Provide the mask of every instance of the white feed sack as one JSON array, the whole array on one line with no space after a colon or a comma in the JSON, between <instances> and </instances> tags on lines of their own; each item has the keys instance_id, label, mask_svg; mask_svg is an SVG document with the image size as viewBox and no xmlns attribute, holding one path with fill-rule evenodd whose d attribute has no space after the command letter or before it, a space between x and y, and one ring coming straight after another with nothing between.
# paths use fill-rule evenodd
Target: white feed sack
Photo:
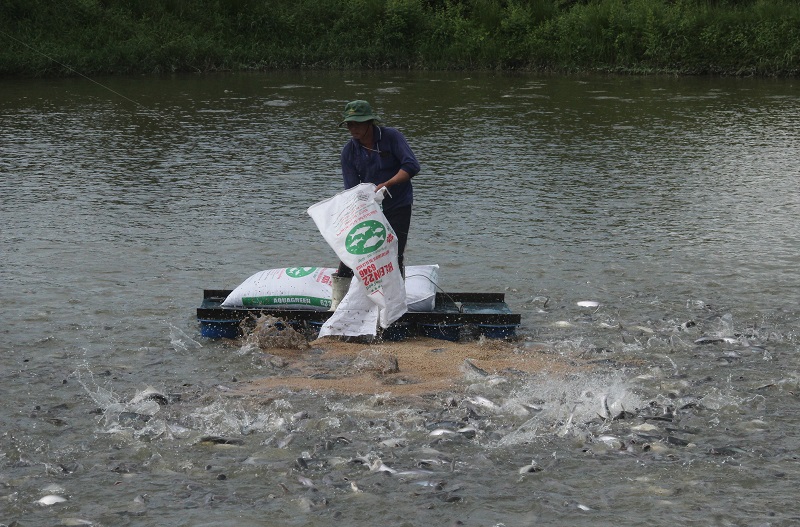
<instances>
[{"instance_id":1,"label":"white feed sack","mask_svg":"<svg viewBox=\"0 0 800 527\"><path fill-rule=\"evenodd\" d=\"M310 207L308 211L324 238L342 262L352 269L355 275L351 287L345 299L352 294L364 295L379 308L379 324L385 328L407 312L405 287L400 270L397 265L397 240L396 235L383 214L380 205L383 195L375 193L375 184L361 184ZM367 317L360 326L338 334L350 334L354 331L375 335L377 327L368 327L373 317ZM332 326L338 324L341 315L338 309L325 325Z\"/></svg>"},{"instance_id":2,"label":"white feed sack","mask_svg":"<svg viewBox=\"0 0 800 527\"><path fill-rule=\"evenodd\" d=\"M256 307L268 309L282 309L327 311L331 304L331 275L337 269L320 267L289 267L291 268L270 269L253 274L231 292L222 304L223 307Z\"/></svg>"},{"instance_id":3,"label":"white feed sack","mask_svg":"<svg viewBox=\"0 0 800 527\"><path fill-rule=\"evenodd\" d=\"M293 309L325 311L331 306L331 276L336 268L312 267L292 267L260 271L249 277L227 296L221 306L234 308L249 307L283 309ZM426 265L406 266L406 278L405 283L407 308L412 312L428 312L434 310L439 274L439 265Z\"/></svg>"},{"instance_id":4,"label":"white feed sack","mask_svg":"<svg viewBox=\"0 0 800 527\"><path fill-rule=\"evenodd\" d=\"M439 266L434 264L434 265L405 266L405 275L406 301L409 312L431 312L435 307L435 302L439 276L438 274Z\"/></svg>"}]
</instances>

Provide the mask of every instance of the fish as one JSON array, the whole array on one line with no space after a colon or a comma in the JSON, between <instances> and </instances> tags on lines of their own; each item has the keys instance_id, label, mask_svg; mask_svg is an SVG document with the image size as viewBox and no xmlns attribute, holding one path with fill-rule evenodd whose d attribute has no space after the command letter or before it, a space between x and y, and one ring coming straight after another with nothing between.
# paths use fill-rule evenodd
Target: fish
<instances>
[{"instance_id":1,"label":"fish","mask_svg":"<svg viewBox=\"0 0 800 527\"><path fill-rule=\"evenodd\" d=\"M530 406L523 403L513 401L505 404L506 411L516 416L521 417L528 417L535 412ZM539 407L537 411L542 411Z\"/></svg>"},{"instance_id":2,"label":"fish","mask_svg":"<svg viewBox=\"0 0 800 527\"><path fill-rule=\"evenodd\" d=\"M636 431L646 432L650 432L658 430L658 427L648 423L644 423L639 425L633 426L632 425L631 430Z\"/></svg>"},{"instance_id":3,"label":"fish","mask_svg":"<svg viewBox=\"0 0 800 527\"><path fill-rule=\"evenodd\" d=\"M289 434L277 442L277 447L283 449L287 448L295 439L296 435L292 433L289 433Z\"/></svg>"},{"instance_id":4,"label":"fish","mask_svg":"<svg viewBox=\"0 0 800 527\"><path fill-rule=\"evenodd\" d=\"M466 401L477 406L489 409L494 411L498 411L502 408L492 401L482 396L476 396L468 399Z\"/></svg>"},{"instance_id":5,"label":"fish","mask_svg":"<svg viewBox=\"0 0 800 527\"><path fill-rule=\"evenodd\" d=\"M749 454L746 450L735 446L727 445L729 446L716 447L712 447L708 450L708 454L712 455L733 456L737 454Z\"/></svg>"},{"instance_id":6,"label":"fish","mask_svg":"<svg viewBox=\"0 0 800 527\"><path fill-rule=\"evenodd\" d=\"M573 425L574 415L578 404L574 405L570 414L567 420L564 424L562 428L557 434L561 437L565 437L570 431Z\"/></svg>"},{"instance_id":7,"label":"fish","mask_svg":"<svg viewBox=\"0 0 800 527\"><path fill-rule=\"evenodd\" d=\"M731 337L714 337L704 336L694 341L694 344L700 345L715 344L723 343L730 344L739 344L739 340Z\"/></svg>"},{"instance_id":8,"label":"fish","mask_svg":"<svg viewBox=\"0 0 800 527\"><path fill-rule=\"evenodd\" d=\"M520 403L523 407L527 409L530 413L535 413L540 412L543 410L543 406L544 402L542 401L543 402L537 404L531 403Z\"/></svg>"},{"instance_id":9,"label":"fish","mask_svg":"<svg viewBox=\"0 0 800 527\"><path fill-rule=\"evenodd\" d=\"M413 482L414 486L415 485L426 487L433 487L438 489L438 491L442 489L444 485L444 481L438 480L421 480Z\"/></svg>"},{"instance_id":10,"label":"fish","mask_svg":"<svg viewBox=\"0 0 800 527\"><path fill-rule=\"evenodd\" d=\"M458 433L467 438L470 439L474 438L477 434L478 430L472 426L467 426L461 428L457 430L457 434Z\"/></svg>"},{"instance_id":11,"label":"fish","mask_svg":"<svg viewBox=\"0 0 800 527\"><path fill-rule=\"evenodd\" d=\"M42 506L48 506L60 503L66 502L68 500L60 495L50 494L52 495L47 495L43 497L36 501L36 503Z\"/></svg>"},{"instance_id":12,"label":"fish","mask_svg":"<svg viewBox=\"0 0 800 527\"><path fill-rule=\"evenodd\" d=\"M426 467L440 465L449 464L452 462L449 460L434 458L428 458L426 459L421 459L417 461L417 466L422 467Z\"/></svg>"},{"instance_id":13,"label":"fish","mask_svg":"<svg viewBox=\"0 0 800 527\"><path fill-rule=\"evenodd\" d=\"M463 421L443 420L429 423L425 425L428 430L432 430L442 428L453 430L460 428L464 425Z\"/></svg>"},{"instance_id":14,"label":"fish","mask_svg":"<svg viewBox=\"0 0 800 527\"><path fill-rule=\"evenodd\" d=\"M433 430L428 434L431 436L438 436L453 435L457 433L455 431L443 428L438 428Z\"/></svg>"},{"instance_id":15,"label":"fish","mask_svg":"<svg viewBox=\"0 0 800 527\"><path fill-rule=\"evenodd\" d=\"M615 449L621 449L624 445L621 439L615 436L611 435L603 435L596 437L597 441Z\"/></svg>"},{"instance_id":16,"label":"fish","mask_svg":"<svg viewBox=\"0 0 800 527\"><path fill-rule=\"evenodd\" d=\"M314 483L311 479L303 476L298 476L297 480L300 484L304 486L312 489L316 487Z\"/></svg>"},{"instance_id":17,"label":"fish","mask_svg":"<svg viewBox=\"0 0 800 527\"><path fill-rule=\"evenodd\" d=\"M310 416L309 415L307 411L299 411L301 412L297 412L291 416L291 423L295 423L301 420L306 419Z\"/></svg>"},{"instance_id":18,"label":"fish","mask_svg":"<svg viewBox=\"0 0 800 527\"><path fill-rule=\"evenodd\" d=\"M610 419L612 418L612 414L609 407L608 402L607 396L603 395L601 398L601 402L603 409L605 413L605 416L600 416L606 419Z\"/></svg>"},{"instance_id":19,"label":"fish","mask_svg":"<svg viewBox=\"0 0 800 527\"><path fill-rule=\"evenodd\" d=\"M660 439L655 441L642 445L642 450L645 452L659 453L663 453L669 451L669 448L664 444L660 442Z\"/></svg>"},{"instance_id":20,"label":"fish","mask_svg":"<svg viewBox=\"0 0 800 527\"><path fill-rule=\"evenodd\" d=\"M392 474L398 473L396 472L398 471L387 466L383 463L381 459L375 459L370 466L370 471L375 472L386 472Z\"/></svg>"},{"instance_id":21,"label":"fish","mask_svg":"<svg viewBox=\"0 0 800 527\"><path fill-rule=\"evenodd\" d=\"M435 474L435 472L427 470L419 469L413 469L409 470L400 471L396 472L396 476L413 477L428 477Z\"/></svg>"},{"instance_id":22,"label":"fish","mask_svg":"<svg viewBox=\"0 0 800 527\"><path fill-rule=\"evenodd\" d=\"M484 377L488 377L489 373L477 366L473 362L468 359L464 359L461 369L463 373L467 376L482 378Z\"/></svg>"},{"instance_id":23,"label":"fish","mask_svg":"<svg viewBox=\"0 0 800 527\"><path fill-rule=\"evenodd\" d=\"M279 448L285 448L292 444L292 442L296 439L294 438L298 437L291 433L290 432L287 436L277 442L276 445Z\"/></svg>"},{"instance_id":24,"label":"fish","mask_svg":"<svg viewBox=\"0 0 800 527\"><path fill-rule=\"evenodd\" d=\"M162 406L169 404L169 400L167 396L151 387L149 387L144 390L136 395L129 403L134 404L145 401L153 401Z\"/></svg>"},{"instance_id":25,"label":"fish","mask_svg":"<svg viewBox=\"0 0 800 527\"><path fill-rule=\"evenodd\" d=\"M669 444L679 446L687 446L691 444L691 442L687 440L673 436L669 435L666 439L666 443Z\"/></svg>"},{"instance_id":26,"label":"fish","mask_svg":"<svg viewBox=\"0 0 800 527\"><path fill-rule=\"evenodd\" d=\"M519 468L518 472L519 474L532 473L539 472L543 470L539 464L533 459L530 464Z\"/></svg>"},{"instance_id":27,"label":"fish","mask_svg":"<svg viewBox=\"0 0 800 527\"><path fill-rule=\"evenodd\" d=\"M368 466L372 463L367 456L359 455L357 455L349 460L350 463L355 463Z\"/></svg>"},{"instance_id":28,"label":"fish","mask_svg":"<svg viewBox=\"0 0 800 527\"><path fill-rule=\"evenodd\" d=\"M243 445L244 441L240 439L234 438L230 438L219 436L204 436L200 438L198 443L203 444L230 445Z\"/></svg>"}]
</instances>

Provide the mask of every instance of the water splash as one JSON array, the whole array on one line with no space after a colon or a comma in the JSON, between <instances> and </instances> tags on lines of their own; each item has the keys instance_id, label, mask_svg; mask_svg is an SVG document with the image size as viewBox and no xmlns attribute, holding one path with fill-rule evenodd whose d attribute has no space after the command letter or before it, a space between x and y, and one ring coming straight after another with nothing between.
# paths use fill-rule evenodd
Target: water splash
<instances>
[{"instance_id":1,"label":"water splash","mask_svg":"<svg viewBox=\"0 0 800 527\"><path fill-rule=\"evenodd\" d=\"M169 323L170 335L170 343L175 351L187 351L200 349L203 347L201 343L195 340L179 328Z\"/></svg>"},{"instance_id":2,"label":"water splash","mask_svg":"<svg viewBox=\"0 0 800 527\"><path fill-rule=\"evenodd\" d=\"M159 391L149 386L138 392L129 400L124 400L121 396L114 393L113 389L99 386L95 381L93 372L85 367L72 373L87 394L102 412L102 418L105 425L110 430L117 430L121 428L131 428L126 425L137 421L144 423L148 421L160 411L161 405L166 403L166 397Z\"/></svg>"},{"instance_id":3,"label":"water splash","mask_svg":"<svg viewBox=\"0 0 800 527\"><path fill-rule=\"evenodd\" d=\"M287 429L287 420L278 410L280 404L273 403L273 409L248 409L242 402L223 400L219 400L193 411L189 416L193 428L209 435L246 435L254 433L273 433Z\"/></svg>"},{"instance_id":4,"label":"water splash","mask_svg":"<svg viewBox=\"0 0 800 527\"><path fill-rule=\"evenodd\" d=\"M642 407L646 403L632 389L622 373L615 372L608 374L588 373L558 377L541 375L531 379L514 391L510 400L527 405L537 405L541 410L497 442L497 446L507 446L529 442L554 435L562 437L579 436L585 434L588 422L611 421L616 415Z\"/></svg>"}]
</instances>

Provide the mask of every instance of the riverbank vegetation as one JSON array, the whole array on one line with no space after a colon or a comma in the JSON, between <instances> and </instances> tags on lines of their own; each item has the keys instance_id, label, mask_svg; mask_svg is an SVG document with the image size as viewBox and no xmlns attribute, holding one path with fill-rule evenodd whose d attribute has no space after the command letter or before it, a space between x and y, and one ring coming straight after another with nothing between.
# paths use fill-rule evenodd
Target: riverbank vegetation
<instances>
[{"instance_id":1,"label":"riverbank vegetation","mask_svg":"<svg viewBox=\"0 0 800 527\"><path fill-rule=\"evenodd\" d=\"M793 0L3 0L0 4L0 75L36 76L264 70L295 68L383 68L500 70L796 76L800 73L800 3Z\"/></svg>"}]
</instances>

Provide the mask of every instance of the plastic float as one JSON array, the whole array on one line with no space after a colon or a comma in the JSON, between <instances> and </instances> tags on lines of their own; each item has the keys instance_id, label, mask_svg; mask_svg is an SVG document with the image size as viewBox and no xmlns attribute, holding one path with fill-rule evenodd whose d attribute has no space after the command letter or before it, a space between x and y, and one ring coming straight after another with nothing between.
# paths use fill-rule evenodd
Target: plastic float
<instances>
[{"instance_id":1,"label":"plastic float","mask_svg":"<svg viewBox=\"0 0 800 527\"><path fill-rule=\"evenodd\" d=\"M397 341L414 336L421 336L452 341L457 341L465 337L483 336L487 338L502 339L513 337L521 322L521 315L512 311L506 303L504 293L460 293L436 292L434 306L430 311L416 312L409 311L382 332L380 336L383 340ZM202 337L215 339L222 338L234 339L240 337L244 328L254 325L258 316L269 315L282 320L295 329L313 333L332 315L331 311L283 308L275 306L263 307L244 306L228 307L222 305L233 290L205 289L202 304L196 309Z\"/></svg>"}]
</instances>

